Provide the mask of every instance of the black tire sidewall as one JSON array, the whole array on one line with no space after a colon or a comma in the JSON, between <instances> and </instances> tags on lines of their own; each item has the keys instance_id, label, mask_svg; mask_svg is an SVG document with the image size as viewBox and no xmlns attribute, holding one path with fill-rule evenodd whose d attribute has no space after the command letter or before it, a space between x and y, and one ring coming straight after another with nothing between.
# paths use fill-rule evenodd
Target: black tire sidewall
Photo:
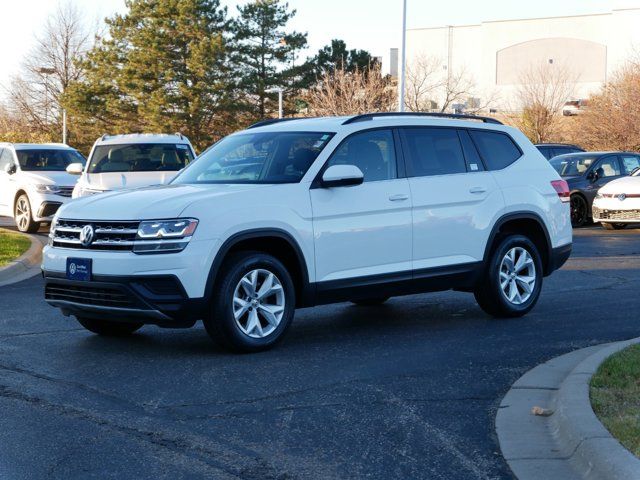
<instances>
[{"instance_id":1,"label":"black tire sidewall","mask_svg":"<svg viewBox=\"0 0 640 480\"><path fill-rule=\"evenodd\" d=\"M214 335L223 337L218 339L227 347L237 351L252 352L268 349L282 340L294 316L296 299L295 294L295 288L291 276L284 265L277 259L270 255L258 252L247 252L231 258L223 268L222 277L218 285L214 307L210 317L206 322L214 322ZM237 285L246 273L259 268L267 270L275 274L284 288L285 300L285 310L282 320L274 332L264 338L256 338L250 337L240 330L235 320L233 312L233 296Z\"/></svg>"},{"instance_id":2,"label":"black tire sidewall","mask_svg":"<svg viewBox=\"0 0 640 480\"><path fill-rule=\"evenodd\" d=\"M543 269L541 257L536 247L527 237L520 235L512 235L505 238L499 243L492 256L487 271L488 279L485 277L484 281L488 281L489 285L491 301L496 302L497 312L503 316L520 316L525 314L531 310L535 305L539 297L543 282ZM508 301L501 290L499 273L502 260L508 251L515 247L521 247L526 249L533 259L536 272L536 283L531 297L524 303L520 305L516 305Z\"/></svg>"},{"instance_id":3,"label":"black tire sidewall","mask_svg":"<svg viewBox=\"0 0 640 480\"><path fill-rule=\"evenodd\" d=\"M584 209L584 213L583 217L579 219L580 221L574 223L572 218L572 227L581 227L587 224L589 216L588 213L589 208L588 203L580 194L575 194L571 197L570 202L578 201L582 202Z\"/></svg>"}]
</instances>

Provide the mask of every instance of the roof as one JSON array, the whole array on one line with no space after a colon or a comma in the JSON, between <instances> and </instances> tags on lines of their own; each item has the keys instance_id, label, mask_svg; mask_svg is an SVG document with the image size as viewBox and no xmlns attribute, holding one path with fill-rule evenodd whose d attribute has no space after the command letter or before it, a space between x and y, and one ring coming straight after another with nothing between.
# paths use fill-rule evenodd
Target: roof
<instances>
[{"instance_id":1,"label":"roof","mask_svg":"<svg viewBox=\"0 0 640 480\"><path fill-rule=\"evenodd\" d=\"M568 156L574 157L578 156L583 157L598 157L611 154L630 154L637 155L639 154L634 152L618 151L591 151L587 152L578 152L570 153L559 155L553 158L562 157L570 157Z\"/></svg>"},{"instance_id":2,"label":"roof","mask_svg":"<svg viewBox=\"0 0 640 480\"><path fill-rule=\"evenodd\" d=\"M482 117L467 119L432 116L424 117L418 114L414 116L407 112L396 116L391 113L364 119L350 124L349 120L353 119L357 115L345 116L302 118L287 118L280 120L267 121L263 124L259 123L250 128L250 132L300 131L323 132L331 133L346 130L355 131L373 127L396 126L419 126L432 125L437 126L474 127L498 129L502 130L510 128L502 125L482 122Z\"/></svg>"},{"instance_id":3,"label":"roof","mask_svg":"<svg viewBox=\"0 0 640 480\"><path fill-rule=\"evenodd\" d=\"M135 133L134 134L104 135L96 141L96 144L104 145L129 143L160 143L183 144L190 144L188 138L180 134L167 134Z\"/></svg>"},{"instance_id":4,"label":"roof","mask_svg":"<svg viewBox=\"0 0 640 480\"><path fill-rule=\"evenodd\" d=\"M29 143L18 143L0 142L0 147L4 147L11 146L17 150L32 149L49 149L72 150L76 150L68 145L60 143L45 143L41 144Z\"/></svg>"}]
</instances>

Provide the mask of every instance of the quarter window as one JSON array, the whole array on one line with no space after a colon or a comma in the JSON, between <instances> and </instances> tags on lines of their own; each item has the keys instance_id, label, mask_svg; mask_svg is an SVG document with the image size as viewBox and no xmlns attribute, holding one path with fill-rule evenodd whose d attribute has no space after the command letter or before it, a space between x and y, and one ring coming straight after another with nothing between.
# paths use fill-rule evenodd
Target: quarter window
<instances>
[{"instance_id":1,"label":"quarter window","mask_svg":"<svg viewBox=\"0 0 640 480\"><path fill-rule=\"evenodd\" d=\"M409 176L430 176L463 173L467 171L466 163L459 137L456 129L446 128L406 128L402 130L403 141L409 158L408 169Z\"/></svg>"},{"instance_id":2,"label":"quarter window","mask_svg":"<svg viewBox=\"0 0 640 480\"><path fill-rule=\"evenodd\" d=\"M500 170L505 168L515 162L522 154L520 150L509 136L503 133L492 131L470 130L470 134L485 164L489 170Z\"/></svg>"},{"instance_id":3,"label":"quarter window","mask_svg":"<svg viewBox=\"0 0 640 480\"><path fill-rule=\"evenodd\" d=\"M347 138L332 155L327 163L327 167L334 165L355 165L364 173L364 182L387 180L397 178L397 163L393 135L391 130L383 129L379 130L371 130L355 134Z\"/></svg>"}]
</instances>

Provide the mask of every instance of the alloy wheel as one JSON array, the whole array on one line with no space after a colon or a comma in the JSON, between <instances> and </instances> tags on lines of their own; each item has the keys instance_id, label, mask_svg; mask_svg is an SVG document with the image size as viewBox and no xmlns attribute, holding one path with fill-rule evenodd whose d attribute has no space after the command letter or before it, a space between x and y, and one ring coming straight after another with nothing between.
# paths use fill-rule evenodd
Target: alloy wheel
<instances>
[{"instance_id":1,"label":"alloy wheel","mask_svg":"<svg viewBox=\"0 0 640 480\"><path fill-rule=\"evenodd\" d=\"M531 297L535 288L536 282L536 268L531 254L524 247L514 247L509 250L502 259L500 267L499 276L500 285L502 293L509 302L515 305L520 305L526 303Z\"/></svg>"},{"instance_id":2,"label":"alloy wheel","mask_svg":"<svg viewBox=\"0 0 640 480\"><path fill-rule=\"evenodd\" d=\"M15 220L18 227L20 231L26 231L31 220L31 216L30 207L28 201L25 196L21 196L18 200L16 205Z\"/></svg>"},{"instance_id":3,"label":"alloy wheel","mask_svg":"<svg viewBox=\"0 0 640 480\"><path fill-rule=\"evenodd\" d=\"M286 302L284 289L281 282L275 274L265 269L255 269L245 274L236 286L233 297L233 313L236 324L243 333L251 338L265 338L274 332L280 324L284 315Z\"/></svg>"},{"instance_id":4,"label":"alloy wheel","mask_svg":"<svg viewBox=\"0 0 640 480\"><path fill-rule=\"evenodd\" d=\"M578 195L573 195L570 200L571 222L573 226L581 226L585 224L587 220L587 205L585 201L582 197Z\"/></svg>"}]
</instances>

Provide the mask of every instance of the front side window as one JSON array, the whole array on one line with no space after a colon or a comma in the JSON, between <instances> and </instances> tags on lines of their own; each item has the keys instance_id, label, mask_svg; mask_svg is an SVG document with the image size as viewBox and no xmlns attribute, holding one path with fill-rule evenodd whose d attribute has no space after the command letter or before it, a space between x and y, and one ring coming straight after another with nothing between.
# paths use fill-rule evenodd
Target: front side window
<instances>
[{"instance_id":1,"label":"front side window","mask_svg":"<svg viewBox=\"0 0 640 480\"><path fill-rule=\"evenodd\" d=\"M171 183L183 184L188 183L257 184L298 183L333 136L333 133L313 132L264 132L233 135L225 138L207 150L188 168Z\"/></svg>"},{"instance_id":2,"label":"front side window","mask_svg":"<svg viewBox=\"0 0 640 480\"><path fill-rule=\"evenodd\" d=\"M387 180L397 178L397 166L393 134L391 130L380 129L366 131L349 136L337 149L332 155L326 166L339 165L355 165L364 173L364 182Z\"/></svg>"},{"instance_id":3,"label":"front side window","mask_svg":"<svg viewBox=\"0 0 640 480\"><path fill-rule=\"evenodd\" d=\"M598 178L602 178L613 177L621 175L619 164L616 157L607 157L600 162L596 167L595 171L598 177Z\"/></svg>"},{"instance_id":4,"label":"front side window","mask_svg":"<svg viewBox=\"0 0 640 480\"><path fill-rule=\"evenodd\" d=\"M506 134L500 132L477 130L470 130L469 132L485 164L489 170L500 170L505 168L513 163L521 157L522 153L511 138Z\"/></svg>"},{"instance_id":5,"label":"front side window","mask_svg":"<svg viewBox=\"0 0 640 480\"><path fill-rule=\"evenodd\" d=\"M631 155L622 155L622 159L626 174L630 174L640 167L640 157L635 156Z\"/></svg>"},{"instance_id":6,"label":"front side window","mask_svg":"<svg viewBox=\"0 0 640 480\"><path fill-rule=\"evenodd\" d=\"M11 152L7 149L0 148L0 173L4 172L5 167L10 164L11 164Z\"/></svg>"},{"instance_id":7,"label":"front side window","mask_svg":"<svg viewBox=\"0 0 640 480\"><path fill-rule=\"evenodd\" d=\"M597 157L585 155L561 155L550 160L551 166L556 170L559 175L563 177L576 176L580 176L585 174L594 161L596 161Z\"/></svg>"},{"instance_id":8,"label":"front side window","mask_svg":"<svg viewBox=\"0 0 640 480\"><path fill-rule=\"evenodd\" d=\"M402 128L403 143L409 158L408 169L409 176L428 176L463 173L467 172L467 167L457 130L450 128Z\"/></svg>"},{"instance_id":9,"label":"front side window","mask_svg":"<svg viewBox=\"0 0 640 480\"><path fill-rule=\"evenodd\" d=\"M192 150L185 144L164 144L125 144L103 145L96 146L91 156L87 173L133 172L179 171L193 160Z\"/></svg>"},{"instance_id":10,"label":"front side window","mask_svg":"<svg viewBox=\"0 0 640 480\"><path fill-rule=\"evenodd\" d=\"M78 152L74 150L50 149L21 149L16 151L20 167L22 171L65 171L68 165L75 163L85 163L85 158Z\"/></svg>"}]
</instances>

